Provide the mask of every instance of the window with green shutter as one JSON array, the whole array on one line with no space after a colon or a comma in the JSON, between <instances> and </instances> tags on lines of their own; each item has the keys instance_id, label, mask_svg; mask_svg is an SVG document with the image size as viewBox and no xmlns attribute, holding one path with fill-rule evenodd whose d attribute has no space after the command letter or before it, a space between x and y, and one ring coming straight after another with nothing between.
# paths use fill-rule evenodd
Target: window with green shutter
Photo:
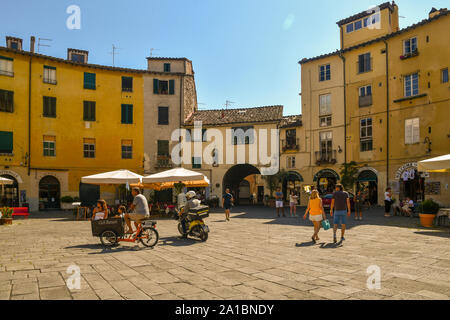
<instances>
[{"instance_id":1,"label":"window with green shutter","mask_svg":"<svg viewBox=\"0 0 450 320\"><path fill-rule=\"evenodd\" d=\"M168 107L164 107L160 106L159 108L158 106L158 124L161 125L168 125L169 123Z\"/></svg>"},{"instance_id":2,"label":"window with green shutter","mask_svg":"<svg viewBox=\"0 0 450 320\"><path fill-rule=\"evenodd\" d=\"M167 140L158 140L157 143L158 143L157 148L157 152L158 156L169 156L169 141Z\"/></svg>"},{"instance_id":3,"label":"window with green shutter","mask_svg":"<svg viewBox=\"0 0 450 320\"><path fill-rule=\"evenodd\" d=\"M96 121L96 102L94 101L84 101L84 105L83 120L86 121Z\"/></svg>"},{"instance_id":4,"label":"window with green shutter","mask_svg":"<svg viewBox=\"0 0 450 320\"><path fill-rule=\"evenodd\" d=\"M153 86L154 84L154 94L159 94L168 95L166 94L174 95L175 93L175 80L171 80L167 81L168 80L162 80L154 79Z\"/></svg>"},{"instance_id":5,"label":"window with green shutter","mask_svg":"<svg viewBox=\"0 0 450 320\"><path fill-rule=\"evenodd\" d=\"M43 155L45 156L54 157L55 155L55 142L53 141L44 141L43 144Z\"/></svg>"},{"instance_id":6,"label":"window with green shutter","mask_svg":"<svg viewBox=\"0 0 450 320\"><path fill-rule=\"evenodd\" d=\"M175 80L170 80L169 83L169 93L170 95L174 95L175 93Z\"/></svg>"},{"instance_id":7,"label":"window with green shutter","mask_svg":"<svg viewBox=\"0 0 450 320\"><path fill-rule=\"evenodd\" d=\"M0 131L0 154L12 154L13 152L13 132Z\"/></svg>"},{"instance_id":8,"label":"window with green shutter","mask_svg":"<svg viewBox=\"0 0 450 320\"><path fill-rule=\"evenodd\" d=\"M56 118L56 98L54 97L48 97L44 96L43 99L43 116L46 117Z\"/></svg>"},{"instance_id":9,"label":"window with green shutter","mask_svg":"<svg viewBox=\"0 0 450 320\"><path fill-rule=\"evenodd\" d=\"M122 77L122 91L125 92L132 92L133 90L133 78L131 77Z\"/></svg>"},{"instance_id":10,"label":"window with green shutter","mask_svg":"<svg viewBox=\"0 0 450 320\"><path fill-rule=\"evenodd\" d=\"M164 66L164 72L171 72L171 64L169 63L165 63Z\"/></svg>"},{"instance_id":11,"label":"window with green shutter","mask_svg":"<svg viewBox=\"0 0 450 320\"><path fill-rule=\"evenodd\" d=\"M192 157L192 168L195 169L201 169L201 157Z\"/></svg>"},{"instance_id":12,"label":"window with green shutter","mask_svg":"<svg viewBox=\"0 0 450 320\"><path fill-rule=\"evenodd\" d=\"M0 88L0 111L3 112L8 112L13 113L14 111L14 93L13 91L1 90Z\"/></svg>"},{"instance_id":13,"label":"window with green shutter","mask_svg":"<svg viewBox=\"0 0 450 320\"><path fill-rule=\"evenodd\" d=\"M87 89L91 89L95 90L96 88L96 74L94 73L86 73L85 71L84 76L84 88Z\"/></svg>"},{"instance_id":14,"label":"window with green shutter","mask_svg":"<svg viewBox=\"0 0 450 320\"><path fill-rule=\"evenodd\" d=\"M133 122L133 105L129 104L122 104L121 109L121 123L124 124L132 124Z\"/></svg>"}]
</instances>

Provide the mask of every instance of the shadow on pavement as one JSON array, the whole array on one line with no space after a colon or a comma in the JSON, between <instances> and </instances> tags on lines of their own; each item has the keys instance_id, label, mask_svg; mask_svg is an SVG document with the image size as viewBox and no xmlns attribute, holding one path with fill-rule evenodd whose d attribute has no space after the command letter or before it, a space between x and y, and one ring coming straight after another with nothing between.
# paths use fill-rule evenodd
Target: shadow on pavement
<instances>
[{"instance_id":1,"label":"shadow on pavement","mask_svg":"<svg viewBox=\"0 0 450 320\"><path fill-rule=\"evenodd\" d=\"M437 230L435 231L419 231L413 232L416 234L429 236L433 236L446 238L450 238L450 230Z\"/></svg>"},{"instance_id":2,"label":"shadow on pavement","mask_svg":"<svg viewBox=\"0 0 450 320\"><path fill-rule=\"evenodd\" d=\"M157 246L172 246L181 247L193 245L201 242L200 240L196 240L191 238L183 239L182 239L178 237L163 237L165 238L160 238L158 243Z\"/></svg>"},{"instance_id":3,"label":"shadow on pavement","mask_svg":"<svg viewBox=\"0 0 450 320\"><path fill-rule=\"evenodd\" d=\"M308 241L310 242L296 243L295 246L298 247L307 247L314 246L317 244L312 241Z\"/></svg>"},{"instance_id":4,"label":"shadow on pavement","mask_svg":"<svg viewBox=\"0 0 450 320\"><path fill-rule=\"evenodd\" d=\"M138 245L132 246L121 246L120 244L112 247L104 247L103 245L99 244L82 244L84 245L80 245L65 247L65 249L88 249L95 250L99 249L102 251L92 252L87 253L90 254L106 254L120 252L148 250L152 250L154 248L139 247Z\"/></svg>"},{"instance_id":5,"label":"shadow on pavement","mask_svg":"<svg viewBox=\"0 0 450 320\"><path fill-rule=\"evenodd\" d=\"M297 217L289 217L289 209L285 211L286 217L277 217L275 209L267 207L236 207L231 211L232 219L264 219L269 221L262 222L265 224L293 226L305 226L312 227L313 225L309 219L304 220L303 217L306 207L297 207ZM363 220L354 220L354 214L352 211L352 216L347 218L346 228L350 229L355 227L368 225L373 226L388 226L412 229L421 228L419 218L417 217L408 217L398 216L384 217L384 207L374 207L363 212ZM333 225L333 218L327 213L327 218ZM449 229L445 227L439 227L439 229Z\"/></svg>"}]
</instances>

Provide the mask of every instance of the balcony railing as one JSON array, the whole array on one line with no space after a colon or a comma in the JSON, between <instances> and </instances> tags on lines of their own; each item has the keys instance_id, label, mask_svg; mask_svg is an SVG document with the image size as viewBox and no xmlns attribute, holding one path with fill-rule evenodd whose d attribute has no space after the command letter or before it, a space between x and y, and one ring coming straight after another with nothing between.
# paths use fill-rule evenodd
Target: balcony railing
<instances>
[{"instance_id":1,"label":"balcony railing","mask_svg":"<svg viewBox=\"0 0 450 320\"><path fill-rule=\"evenodd\" d=\"M283 152L290 151L299 151L300 149L299 140L297 137L296 139L282 140L282 148Z\"/></svg>"},{"instance_id":2,"label":"balcony railing","mask_svg":"<svg viewBox=\"0 0 450 320\"><path fill-rule=\"evenodd\" d=\"M57 83L58 82L54 79L44 78L43 81L44 83L56 85Z\"/></svg>"},{"instance_id":3,"label":"balcony railing","mask_svg":"<svg viewBox=\"0 0 450 320\"><path fill-rule=\"evenodd\" d=\"M156 158L156 162L155 167L158 168L172 168L173 166L173 164L169 156L157 156Z\"/></svg>"},{"instance_id":4,"label":"balcony railing","mask_svg":"<svg viewBox=\"0 0 450 320\"><path fill-rule=\"evenodd\" d=\"M406 53L400 56L400 59L403 60L413 57L418 56L419 54L419 52L417 48L415 50L409 53Z\"/></svg>"},{"instance_id":5,"label":"balcony railing","mask_svg":"<svg viewBox=\"0 0 450 320\"><path fill-rule=\"evenodd\" d=\"M316 159L316 163L317 165L324 164L334 164L337 162L336 157L336 150L331 150L328 152L324 153L320 151L316 152L315 153Z\"/></svg>"},{"instance_id":6,"label":"balcony railing","mask_svg":"<svg viewBox=\"0 0 450 320\"><path fill-rule=\"evenodd\" d=\"M372 105L372 95L368 95L364 96L359 96L359 107L364 107Z\"/></svg>"},{"instance_id":7,"label":"balcony railing","mask_svg":"<svg viewBox=\"0 0 450 320\"><path fill-rule=\"evenodd\" d=\"M14 77L14 72L9 71L5 70L0 70L0 75L4 75L12 77Z\"/></svg>"}]
</instances>

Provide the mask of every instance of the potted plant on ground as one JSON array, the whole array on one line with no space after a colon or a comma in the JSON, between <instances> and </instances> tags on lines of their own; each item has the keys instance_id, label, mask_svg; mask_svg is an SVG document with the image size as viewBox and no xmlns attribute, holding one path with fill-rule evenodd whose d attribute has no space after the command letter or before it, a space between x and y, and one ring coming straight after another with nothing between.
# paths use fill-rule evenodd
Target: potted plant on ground
<instances>
[{"instance_id":1,"label":"potted plant on ground","mask_svg":"<svg viewBox=\"0 0 450 320\"><path fill-rule=\"evenodd\" d=\"M419 214L421 225L424 227L431 227L433 226L433 222L438 212L440 207L439 204L432 199L427 199L420 204L419 209Z\"/></svg>"},{"instance_id":2,"label":"potted plant on ground","mask_svg":"<svg viewBox=\"0 0 450 320\"><path fill-rule=\"evenodd\" d=\"M13 208L7 207L5 207L0 209L0 225L4 225L3 224L7 225L11 225L13 220L12 218Z\"/></svg>"},{"instance_id":3,"label":"potted plant on ground","mask_svg":"<svg viewBox=\"0 0 450 320\"><path fill-rule=\"evenodd\" d=\"M68 210L72 209L72 204L74 201L74 199L70 196L63 196L61 199L61 209L66 210Z\"/></svg>"}]
</instances>

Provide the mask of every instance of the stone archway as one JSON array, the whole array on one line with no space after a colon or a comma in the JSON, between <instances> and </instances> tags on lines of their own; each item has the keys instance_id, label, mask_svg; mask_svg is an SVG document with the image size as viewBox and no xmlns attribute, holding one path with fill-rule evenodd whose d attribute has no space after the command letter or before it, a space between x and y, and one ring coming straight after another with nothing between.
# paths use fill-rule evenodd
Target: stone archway
<instances>
[{"instance_id":1,"label":"stone archway","mask_svg":"<svg viewBox=\"0 0 450 320\"><path fill-rule=\"evenodd\" d=\"M235 203L239 205L239 187L241 183L244 179L250 175L255 174L260 174L259 169L252 165L248 164L239 164L230 168L225 174L223 178L223 194L228 187L232 193L235 199Z\"/></svg>"},{"instance_id":2,"label":"stone archway","mask_svg":"<svg viewBox=\"0 0 450 320\"><path fill-rule=\"evenodd\" d=\"M7 174L2 174L0 177L12 180L13 182L12 184L8 184L0 185L0 205L1 207L5 206L10 207L19 207L19 190L18 181L14 176Z\"/></svg>"}]
</instances>

